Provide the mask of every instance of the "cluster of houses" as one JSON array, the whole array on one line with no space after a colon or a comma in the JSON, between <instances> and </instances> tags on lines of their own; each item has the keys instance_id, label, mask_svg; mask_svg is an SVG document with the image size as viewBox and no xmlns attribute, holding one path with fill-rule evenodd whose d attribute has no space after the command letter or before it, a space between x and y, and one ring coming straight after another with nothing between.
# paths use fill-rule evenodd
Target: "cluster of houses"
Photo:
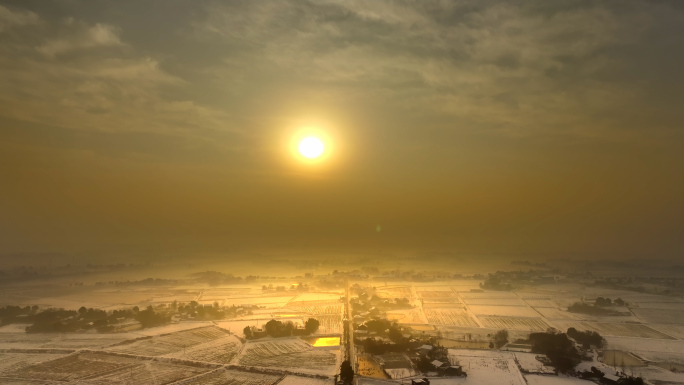
<instances>
[{"instance_id":1,"label":"cluster of houses","mask_svg":"<svg viewBox=\"0 0 684 385\"><path fill-rule=\"evenodd\" d=\"M423 345L406 353L388 353L380 355L374 355L373 357L385 373L392 379L398 379L417 376L421 373L416 368L421 360L425 360L429 353L434 347L430 345ZM453 365L446 359L434 359L431 362L435 370L427 373L431 376L447 376L451 377L458 376L465 376L466 374L460 365Z\"/></svg>"}]
</instances>

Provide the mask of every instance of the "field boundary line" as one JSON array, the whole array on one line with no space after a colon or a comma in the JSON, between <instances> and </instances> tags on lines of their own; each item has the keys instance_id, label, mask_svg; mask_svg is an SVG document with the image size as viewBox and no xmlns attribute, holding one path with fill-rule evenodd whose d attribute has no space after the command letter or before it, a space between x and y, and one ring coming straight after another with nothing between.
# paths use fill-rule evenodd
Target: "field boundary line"
<instances>
[{"instance_id":1,"label":"field boundary line","mask_svg":"<svg viewBox=\"0 0 684 385\"><path fill-rule=\"evenodd\" d=\"M188 383L197 379L200 378L208 376L221 370L225 370L226 369L225 365L224 367L216 368L207 372L201 373L197 375L188 378L177 380L179 381L172 382L167 385L179 385Z\"/></svg>"},{"instance_id":2,"label":"field boundary line","mask_svg":"<svg viewBox=\"0 0 684 385\"><path fill-rule=\"evenodd\" d=\"M468 305L461 296L460 293L456 292L456 294L459 299L463 304L464 308L469 316L474 319L476 323L477 323L479 328L484 328L483 324L480 321L472 311L469 307Z\"/></svg>"}]
</instances>

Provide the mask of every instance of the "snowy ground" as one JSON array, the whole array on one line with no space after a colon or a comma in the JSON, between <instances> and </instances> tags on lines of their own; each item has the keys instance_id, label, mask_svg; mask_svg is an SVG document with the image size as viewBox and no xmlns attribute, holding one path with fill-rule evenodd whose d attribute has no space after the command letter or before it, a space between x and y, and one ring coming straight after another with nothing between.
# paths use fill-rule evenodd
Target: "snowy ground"
<instances>
[{"instance_id":1,"label":"snowy ground","mask_svg":"<svg viewBox=\"0 0 684 385\"><path fill-rule=\"evenodd\" d=\"M467 374L466 378L453 379L454 382L438 382L435 380L434 384L469 384L516 385L524 385L525 382L515 362L513 353L493 351L478 351L462 349L449 349L449 359L454 364L461 365Z\"/></svg>"},{"instance_id":2,"label":"snowy ground","mask_svg":"<svg viewBox=\"0 0 684 385\"><path fill-rule=\"evenodd\" d=\"M526 375L525 377L528 385L590 385L594 384L593 382L584 380L578 378L570 377L566 377L550 375Z\"/></svg>"},{"instance_id":3,"label":"snowy ground","mask_svg":"<svg viewBox=\"0 0 684 385\"><path fill-rule=\"evenodd\" d=\"M651 361L680 362L684 362L684 340L666 340L622 337L606 337L608 344L608 348L612 349L628 351L633 353L644 359Z\"/></svg>"}]
</instances>

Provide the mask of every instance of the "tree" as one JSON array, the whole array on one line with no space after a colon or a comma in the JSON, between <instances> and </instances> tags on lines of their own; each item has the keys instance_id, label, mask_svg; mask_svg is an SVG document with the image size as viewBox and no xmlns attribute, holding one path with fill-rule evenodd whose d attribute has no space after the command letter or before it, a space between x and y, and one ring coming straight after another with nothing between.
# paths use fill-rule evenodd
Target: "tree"
<instances>
[{"instance_id":1,"label":"tree","mask_svg":"<svg viewBox=\"0 0 684 385\"><path fill-rule=\"evenodd\" d=\"M598 297L595 302L595 306L603 307L612 305L612 302L610 298L608 298Z\"/></svg>"},{"instance_id":2,"label":"tree","mask_svg":"<svg viewBox=\"0 0 684 385\"><path fill-rule=\"evenodd\" d=\"M244 330L243 328L243 332L244 334L246 339L251 339L253 337L252 332L250 326L245 326Z\"/></svg>"},{"instance_id":3,"label":"tree","mask_svg":"<svg viewBox=\"0 0 684 385\"><path fill-rule=\"evenodd\" d=\"M272 319L265 324L265 329L268 335L275 337L279 336L279 331L282 326L282 322Z\"/></svg>"},{"instance_id":4,"label":"tree","mask_svg":"<svg viewBox=\"0 0 684 385\"><path fill-rule=\"evenodd\" d=\"M79 307L78 313L83 316L84 315L87 313L87 310L83 305L80 309Z\"/></svg>"},{"instance_id":5,"label":"tree","mask_svg":"<svg viewBox=\"0 0 684 385\"><path fill-rule=\"evenodd\" d=\"M389 321L385 319L381 319L377 320L370 320L365 323L367 327L369 332L384 333L385 330L389 329L391 325L390 321Z\"/></svg>"},{"instance_id":6,"label":"tree","mask_svg":"<svg viewBox=\"0 0 684 385\"><path fill-rule=\"evenodd\" d=\"M340 373L340 379L342 380L344 384L351 384L353 383L354 373L353 369L349 361L345 361L341 364Z\"/></svg>"},{"instance_id":7,"label":"tree","mask_svg":"<svg viewBox=\"0 0 684 385\"><path fill-rule=\"evenodd\" d=\"M575 347L573 342L569 339L567 335L562 333L531 333L529 339L532 343L532 352L546 354L554 367L560 372L566 372L573 369L581 360L579 353Z\"/></svg>"},{"instance_id":8,"label":"tree","mask_svg":"<svg viewBox=\"0 0 684 385\"><path fill-rule=\"evenodd\" d=\"M502 329L495 333L493 337L494 342L497 348L501 348L503 346L508 342L508 338L509 334L507 330L506 329Z\"/></svg>"},{"instance_id":9,"label":"tree","mask_svg":"<svg viewBox=\"0 0 684 385\"><path fill-rule=\"evenodd\" d=\"M416 365L417 369L421 371L422 373L426 373L431 371L435 371L436 369L429 357L425 356L422 356L419 360Z\"/></svg>"},{"instance_id":10,"label":"tree","mask_svg":"<svg viewBox=\"0 0 684 385\"><path fill-rule=\"evenodd\" d=\"M592 344L598 348L601 348L605 346L606 340L598 333L593 331L589 331L581 332L572 327L567 330L567 335L572 338L579 343L582 344L585 349L589 349Z\"/></svg>"},{"instance_id":11,"label":"tree","mask_svg":"<svg viewBox=\"0 0 684 385\"><path fill-rule=\"evenodd\" d=\"M320 323L318 320L313 318L309 318L305 323L305 329L308 334L311 334L315 332L319 329Z\"/></svg>"},{"instance_id":12,"label":"tree","mask_svg":"<svg viewBox=\"0 0 684 385\"><path fill-rule=\"evenodd\" d=\"M280 321L272 319L265 324L265 328L268 335L272 337L282 337L291 336L293 332L294 328L294 324L290 321L284 323Z\"/></svg>"}]
</instances>

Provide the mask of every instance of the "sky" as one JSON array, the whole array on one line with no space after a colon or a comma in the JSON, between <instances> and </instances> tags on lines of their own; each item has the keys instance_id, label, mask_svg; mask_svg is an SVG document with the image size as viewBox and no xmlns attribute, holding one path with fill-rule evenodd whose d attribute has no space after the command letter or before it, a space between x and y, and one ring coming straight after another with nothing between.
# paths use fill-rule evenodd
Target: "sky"
<instances>
[{"instance_id":1,"label":"sky","mask_svg":"<svg viewBox=\"0 0 684 385\"><path fill-rule=\"evenodd\" d=\"M680 0L378 1L208 1L0 0L0 258L10 259L32 254L80 255L142 253L219 253L235 250L431 250L456 253L680 258L684 250L684 3ZM291 149L298 138L310 132L324 139L326 156L315 162L305 162Z\"/></svg>"}]
</instances>

